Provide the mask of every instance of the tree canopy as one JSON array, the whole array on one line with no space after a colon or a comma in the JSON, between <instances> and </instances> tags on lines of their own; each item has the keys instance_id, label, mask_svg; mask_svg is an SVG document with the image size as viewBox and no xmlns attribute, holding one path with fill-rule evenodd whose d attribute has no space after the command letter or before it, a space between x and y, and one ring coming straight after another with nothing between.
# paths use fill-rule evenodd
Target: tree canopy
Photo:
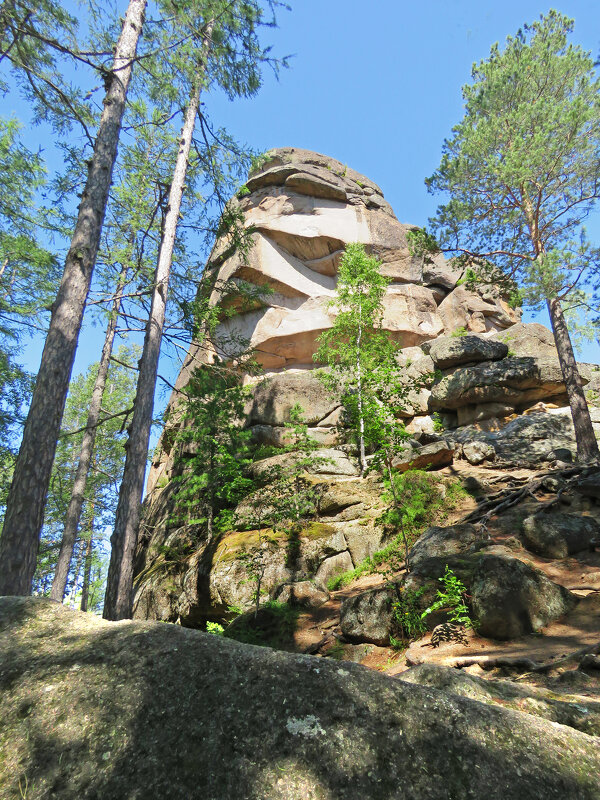
<instances>
[{"instance_id":1,"label":"tree canopy","mask_svg":"<svg viewBox=\"0 0 600 800\"><path fill-rule=\"evenodd\" d=\"M599 456L561 304L585 303L599 260L599 251L587 240L584 223L600 194L600 85L591 55L567 41L574 21L553 10L507 39L504 51L495 43L487 59L473 66L472 83L463 87L465 114L444 143L441 164L426 183L430 191L448 195L431 222L431 234L422 231L412 235L413 246L423 251L439 248L459 255L471 269L469 278L520 291L516 297L535 307L547 304L576 429L579 455L586 459Z\"/></svg>"}]
</instances>

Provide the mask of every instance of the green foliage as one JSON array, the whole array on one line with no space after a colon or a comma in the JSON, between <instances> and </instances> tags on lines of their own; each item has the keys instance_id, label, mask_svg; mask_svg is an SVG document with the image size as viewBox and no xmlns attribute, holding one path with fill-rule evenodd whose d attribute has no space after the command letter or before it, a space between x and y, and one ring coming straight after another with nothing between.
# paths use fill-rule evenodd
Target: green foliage
<instances>
[{"instance_id":1,"label":"green foliage","mask_svg":"<svg viewBox=\"0 0 600 800\"><path fill-rule=\"evenodd\" d=\"M220 636L224 636L225 630L224 626L216 622L206 621L206 631L209 633Z\"/></svg>"},{"instance_id":2,"label":"green foliage","mask_svg":"<svg viewBox=\"0 0 600 800\"><path fill-rule=\"evenodd\" d=\"M89 538L93 539L91 596L88 608L92 610L100 606L107 567L106 558L107 550L106 531L112 523L117 502L119 481L123 468L127 435L125 416L115 416L131 407L135 391L135 373L118 362L134 362L140 356L137 348L120 347L110 368L103 400L103 417L113 417L101 423L97 430L91 471L87 482L80 530L68 586L72 601L80 593L83 558ZM97 362L71 381L63 422L63 429L58 444L51 478L33 590L41 595L49 591L64 525L64 519L70 498L90 402L98 367Z\"/></svg>"},{"instance_id":3,"label":"green foliage","mask_svg":"<svg viewBox=\"0 0 600 800\"><path fill-rule=\"evenodd\" d=\"M401 382L395 358L398 348L387 332L382 329L383 299L390 280L380 273L380 262L366 254L364 244L352 243L347 246L339 265L336 297L329 304L337 313L333 326L319 337L319 348L313 357L318 361L329 366L330 370L321 374L321 378L327 389L340 392L348 421L354 433L360 449L361 473L366 471L365 447L383 448L388 455L402 447L401 443L407 436L402 424L397 418L409 389Z\"/></svg>"},{"instance_id":4,"label":"green foliage","mask_svg":"<svg viewBox=\"0 0 600 800\"><path fill-rule=\"evenodd\" d=\"M450 335L450 336L455 338L459 338L468 335L469 332L466 327L462 326L461 326L452 331Z\"/></svg>"},{"instance_id":5,"label":"green foliage","mask_svg":"<svg viewBox=\"0 0 600 800\"><path fill-rule=\"evenodd\" d=\"M247 613L239 617L230 625L225 628L224 636L245 643L272 647L276 649L293 649L293 636L296 629L299 612L299 608L274 601L269 601L260 608L260 614Z\"/></svg>"},{"instance_id":6,"label":"green foliage","mask_svg":"<svg viewBox=\"0 0 600 800\"><path fill-rule=\"evenodd\" d=\"M466 587L454 573L450 567L446 564L444 575L438 579L443 585L443 590L439 589L436 595L436 600L420 614L423 621L427 616L435 611L442 609L447 610L448 622L462 626L466 628L471 628L475 627L475 622L471 619L466 601Z\"/></svg>"},{"instance_id":7,"label":"green foliage","mask_svg":"<svg viewBox=\"0 0 600 800\"><path fill-rule=\"evenodd\" d=\"M439 412L435 412L431 415L433 422L433 429L435 433L439 433L445 430L442 420L441 416Z\"/></svg>"},{"instance_id":8,"label":"green foliage","mask_svg":"<svg viewBox=\"0 0 600 800\"><path fill-rule=\"evenodd\" d=\"M419 602L428 587L422 587L416 590L412 590L402 586L396 586L397 592L397 598L392 605L393 617L401 637L401 647L405 647L407 642L419 637L426 629L426 625L424 621L424 616L421 612ZM398 642L395 643L390 636L392 646L398 647Z\"/></svg>"},{"instance_id":9,"label":"green foliage","mask_svg":"<svg viewBox=\"0 0 600 800\"><path fill-rule=\"evenodd\" d=\"M395 474L394 479L397 501L377 520L392 529L399 531L386 546L363 561L355 568L332 578L328 582L328 590L333 591L343 588L364 575L379 571L390 577L402 567L406 558L406 544L410 548L430 525L444 520L448 512L460 506L467 494L459 481L445 482L436 475L422 470L410 470L402 474ZM389 488L385 499L394 501Z\"/></svg>"},{"instance_id":10,"label":"green foliage","mask_svg":"<svg viewBox=\"0 0 600 800\"><path fill-rule=\"evenodd\" d=\"M495 285L516 296L534 307L553 298L566 299L575 291L585 288L586 280L598 266L598 250L588 242L582 225L600 193L600 90L592 57L578 46L567 43L574 22L553 9L548 14L509 37L503 50L495 43L488 58L472 67L472 83L463 87L465 114L444 144L441 165L427 183L430 191L444 193L450 200L438 208L428 239L446 251L462 254L463 261L480 279Z\"/></svg>"},{"instance_id":11,"label":"green foliage","mask_svg":"<svg viewBox=\"0 0 600 800\"><path fill-rule=\"evenodd\" d=\"M231 510L253 487L252 481L246 474L245 469L251 462L250 431L243 428L244 406L248 393L242 385L240 373L217 360L211 365L205 365L195 370L186 388L186 400L178 409L182 419L174 440L178 454L176 465L179 474L174 480L178 486L171 525L197 524L202 526L209 540L215 531L227 530L231 523Z\"/></svg>"}]
</instances>

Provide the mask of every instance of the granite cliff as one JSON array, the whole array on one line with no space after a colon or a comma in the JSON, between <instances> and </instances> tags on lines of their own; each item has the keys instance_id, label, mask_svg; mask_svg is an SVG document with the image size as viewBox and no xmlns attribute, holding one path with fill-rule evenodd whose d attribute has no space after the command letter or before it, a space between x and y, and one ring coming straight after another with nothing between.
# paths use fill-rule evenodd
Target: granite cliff
<instances>
[{"instance_id":1,"label":"granite cliff","mask_svg":"<svg viewBox=\"0 0 600 800\"><path fill-rule=\"evenodd\" d=\"M271 288L259 307L243 308L220 323L212 346L219 353L219 342L240 337L251 344L266 373L254 388L245 419L256 441L275 446L284 443L291 408L299 402L323 460L312 476L320 491L318 519L307 521L290 562L287 538L279 532L265 545L255 531L234 530L209 543L198 526L174 527L170 513L177 494L182 452L172 452L173 430L168 428L154 457L148 483L145 520L137 556L136 617L179 621L187 625L203 625L206 619L222 620L229 606L249 608L253 589L244 559L259 546L268 549L268 564L261 587L272 596L284 584L314 580L321 591L334 576L351 570L385 546L390 535L378 521L385 507L377 479L360 479L352 446L340 431L341 410L339 398L326 392L316 376L313 358L318 335L333 323L328 302L335 292L336 266L347 242L360 241L383 262L382 271L392 279L386 295L383 325L402 347L397 360L407 379L420 378L420 388L409 395L404 420L413 437L405 456L395 463L398 470L421 468L452 469L451 464L511 469L571 461L575 456L573 433L552 334L541 325L520 323L520 313L493 291L470 292L461 284L461 272L440 256L431 264L410 255L405 235L411 226L399 223L377 184L329 157L293 148L272 150L232 201L241 212L254 242L247 256L229 252L226 239L216 243L206 269L215 286L240 280ZM213 358L211 351L192 344L175 389L185 388L195 366ZM591 400L597 399L600 375L592 365L581 366ZM593 408L593 418L600 432L600 409ZM211 301L217 305L222 299L215 289Z\"/></svg>"}]
</instances>

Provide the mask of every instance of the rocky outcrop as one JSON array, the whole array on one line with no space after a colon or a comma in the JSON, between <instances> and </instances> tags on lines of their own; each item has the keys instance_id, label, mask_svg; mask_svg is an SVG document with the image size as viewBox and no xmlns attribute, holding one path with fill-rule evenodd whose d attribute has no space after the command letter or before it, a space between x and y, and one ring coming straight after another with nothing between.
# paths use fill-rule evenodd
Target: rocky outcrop
<instances>
[{"instance_id":1,"label":"rocky outcrop","mask_svg":"<svg viewBox=\"0 0 600 800\"><path fill-rule=\"evenodd\" d=\"M522 711L562 725L566 725L594 736L600 736L600 703L592 700L583 704L577 700L563 699L556 696L551 690L519 685L512 681L484 679L453 668L431 664L421 664L402 673L402 680L410 683L426 686L489 704L495 704Z\"/></svg>"},{"instance_id":2,"label":"rocky outcrop","mask_svg":"<svg viewBox=\"0 0 600 800\"><path fill-rule=\"evenodd\" d=\"M408 227L397 220L376 184L331 158L291 147L271 151L232 202L252 234L253 245L247 253L231 252L225 237L216 243L205 274L214 284L212 303L227 307L211 345L224 357L232 358L241 340L253 348L266 373L260 378L245 376L249 392L245 420L255 444L290 450L290 409L301 405L308 432L319 446L305 478L320 485L315 528L308 520L292 538L278 530L259 537L257 531L230 530L216 542L207 542L199 525L179 528L171 521L179 474L170 431L164 435L154 457L148 482L145 525L136 560L136 615L200 625L207 619L221 619L228 606L250 608L255 585L248 578L249 563L260 549L266 564L260 590L271 593L280 585L315 580L322 589L339 574L352 569L383 546L387 533L381 521L383 487L360 480L355 447L348 433L340 397L324 389L312 359L319 335L333 324L334 312L329 303L334 294L339 261L347 243L359 241L382 262L382 272L392 279L384 299L383 326L401 347L396 358L406 394L402 415L412 439L392 463L397 471L450 468L458 458L485 467L531 466L575 459L576 447L561 374L551 333L541 325L519 323L519 316L492 287L473 292L461 283L462 269L438 255L431 264L410 255L407 244ZM290 451L273 456L267 452L251 469L256 478L288 465L296 458ZM223 287L242 282L266 289L259 301L239 301L223 293ZM194 367L215 355L193 344L175 387L184 387ZM600 374L584 368L584 383L600 387Z\"/></svg>"},{"instance_id":3,"label":"rocky outcrop","mask_svg":"<svg viewBox=\"0 0 600 800\"><path fill-rule=\"evenodd\" d=\"M92 615L71 611L51 601L31 598L1 598L0 607L0 715L3 738L0 780L4 796L60 799L145 797L259 800L394 799L437 800L441 797L537 800L595 800L598 795L599 752L596 738L554 722L423 686L405 683L357 665L251 646L177 626L135 622L108 623Z\"/></svg>"}]
</instances>

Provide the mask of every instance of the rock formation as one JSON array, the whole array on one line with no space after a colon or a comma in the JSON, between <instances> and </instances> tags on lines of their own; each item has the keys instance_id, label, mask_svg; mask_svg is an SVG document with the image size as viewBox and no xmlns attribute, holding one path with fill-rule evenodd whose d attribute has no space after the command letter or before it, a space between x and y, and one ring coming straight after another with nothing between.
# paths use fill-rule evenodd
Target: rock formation
<instances>
[{"instance_id":1,"label":"rock formation","mask_svg":"<svg viewBox=\"0 0 600 800\"><path fill-rule=\"evenodd\" d=\"M405 453L395 461L395 469L442 468L460 460L497 468L573 461L575 445L562 378L551 333L541 325L519 323L520 314L493 290L469 291L460 282L461 272L440 256L431 264L410 255L405 235L411 226L399 223L376 184L331 158L295 148L272 150L233 201L252 234L253 246L245 256L227 251L227 240L217 241L206 272L215 287L212 303L224 302L217 287L241 281L272 290L250 308L241 304L233 316L223 317L212 343L216 352L231 352L231 342L248 342L265 370L265 379L255 384L246 417L255 441L276 446L285 444L291 409L297 402L303 407L310 434L322 448L314 454L321 459L311 478L320 491L319 516L300 531L291 560L287 535L277 531L264 542L255 531L233 530L209 544L194 526L176 528L168 519L178 485L173 482L178 468L168 431L155 454L148 483L145 524L137 556L136 616L203 626L206 619L222 619L229 606L250 607L253 588L247 574L247 553L263 548L267 564L262 586L272 597L285 584L314 581L321 592L331 577L353 568L384 545L388 534L378 521L385 507L377 478L360 479L352 446L340 435L341 408L339 398L326 392L316 374L313 359L318 336L332 324L333 312L327 304L335 292L337 265L346 244L358 241L380 259L391 281L386 295L383 326L402 346L397 361L408 382L418 377L422 387L410 392L404 413L407 429L413 436ZM502 555L495 555L494 570L531 584L533 594L548 594L549 589ZM175 388L184 388L194 367L213 356L193 344ZM599 397L600 371L583 364L582 375L592 399ZM473 569L484 585L490 561L474 554ZM559 591L551 612L562 613L569 604ZM600 436L600 409L594 408L591 415Z\"/></svg>"},{"instance_id":2,"label":"rock formation","mask_svg":"<svg viewBox=\"0 0 600 800\"><path fill-rule=\"evenodd\" d=\"M536 800L597 800L600 757L591 710L587 724L582 710L548 697L530 699L530 706L541 711L540 717L487 703L496 695L517 709L522 701L518 687L483 687L474 680L444 679L435 673L412 673L409 684L356 665L246 645L206 633L150 622L109 623L41 598L0 598L0 795L4 798L79 800L83 798L150 798L226 800L331 800L472 798Z\"/></svg>"}]
</instances>

